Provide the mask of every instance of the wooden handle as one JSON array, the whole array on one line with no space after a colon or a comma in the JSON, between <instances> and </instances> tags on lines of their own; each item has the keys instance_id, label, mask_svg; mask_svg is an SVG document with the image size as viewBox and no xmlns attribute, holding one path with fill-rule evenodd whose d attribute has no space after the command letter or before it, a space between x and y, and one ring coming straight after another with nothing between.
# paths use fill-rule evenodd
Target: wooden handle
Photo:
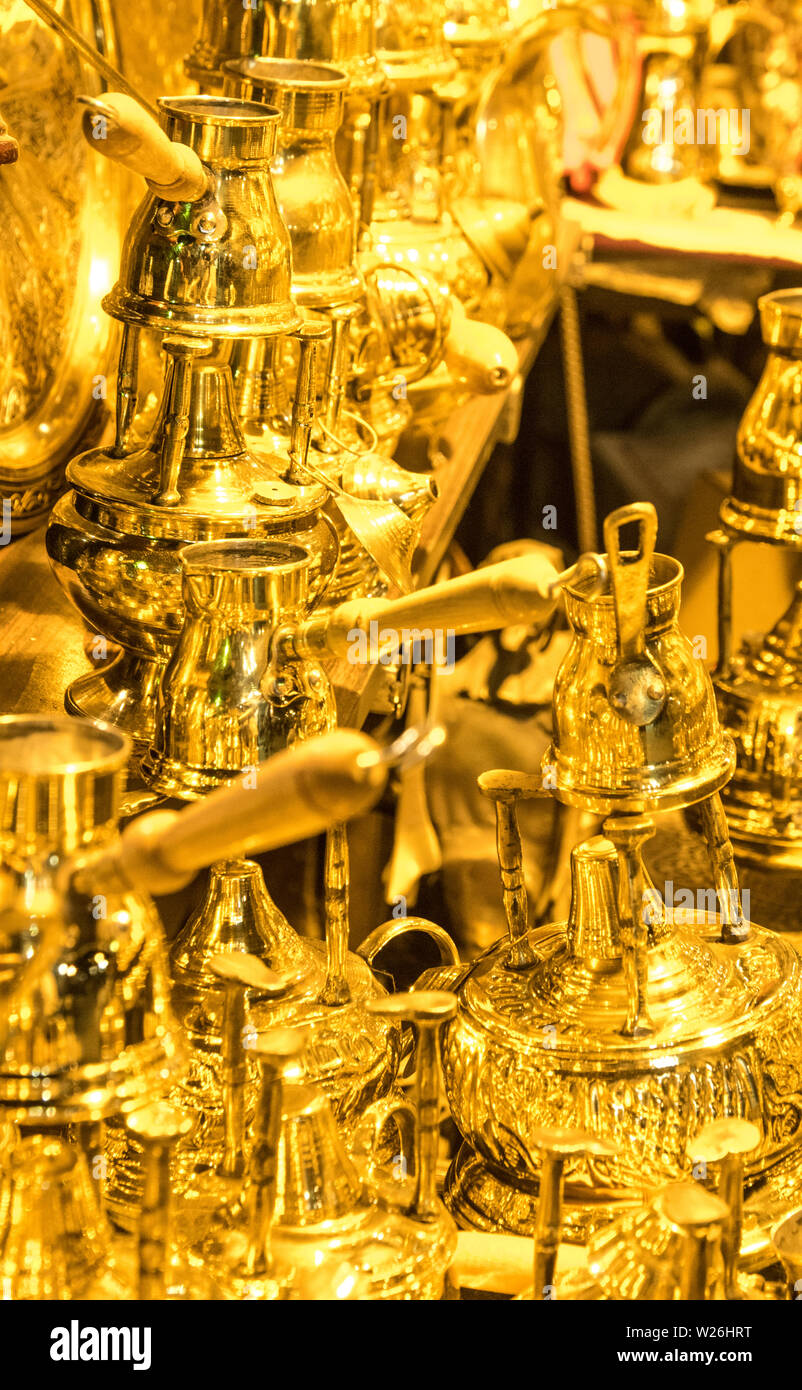
<instances>
[{"instance_id":1,"label":"wooden handle","mask_svg":"<svg viewBox=\"0 0 802 1390\"><path fill-rule=\"evenodd\" d=\"M450 325L445 344L444 359L451 375L465 384L472 393L491 394L509 388L518 372L518 357L513 343L503 331L483 322L468 319L461 304L454 299Z\"/></svg>"},{"instance_id":2,"label":"wooden handle","mask_svg":"<svg viewBox=\"0 0 802 1390\"><path fill-rule=\"evenodd\" d=\"M557 571L542 555L532 554L507 560L394 600L353 600L338 606L326 617L311 619L297 630L293 642L297 652L342 656L355 662L389 660L388 654L407 636L424 644L424 653L417 660L437 660L425 648L427 633L433 651L444 644L434 640L449 633L457 634L491 630L511 625L540 623L552 613L558 600L552 588Z\"/></svg>"},{"instance_id":3,"label":"wooden handle","mask_svg":"<svg viewBox=\"0 0 802 1390\"><path fill-rule=\"evenodd\" d=\"M171 141L154 119L131 96L118 92L109 92L98 98L80 98L87 108L82 121L83 135L92 148L144 177L150 189L158 196L168 201L196 201L207 191L208 178L198 155L186 145Z\"/></svg>"},{"instance_id":4,"label":"wooden handle","mask_svg":"<svg viewBox=\"0 0 802 1390\"><path fill-rule=\"evenodd\" d=\"M132 885L157 895L176 891L211 862L262 852L318 834L331 825L366 812L375 803L386 782L386 770L376 762L377 746L370 737L353 730L336 730L293 749L284 750L228 786L181 812L158 810L133 821L114 845L85 867L97 883L105 872L120 875ZM368 754L367 765L359 760Z\"/></svg>"}]
</instances>

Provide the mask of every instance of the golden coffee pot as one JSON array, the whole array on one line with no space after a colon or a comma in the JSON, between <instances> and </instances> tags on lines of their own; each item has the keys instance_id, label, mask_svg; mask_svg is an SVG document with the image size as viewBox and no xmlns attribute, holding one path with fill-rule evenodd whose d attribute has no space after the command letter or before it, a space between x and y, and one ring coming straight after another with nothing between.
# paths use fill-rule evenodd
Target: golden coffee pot
<instances>
[{"instance_id":1,"label":"golden coffee pot","mask_svg":"<svg viewBox=\"0 0 802 1390\"><path fill-rule=\"evenodd\" d=\"M607 592L589 597L584 578L565 587L566 611L574 636L556 678L553 699L554 736L543 765L557 799L595 813L644 813L687 805L716 794L731 776L734 760L733 744L718 724L714 694L708 673L677 625L683 568L672 558L653 553L658 521L652 504L640 503L618 509L605 519L604 531L610 580ZM639 528L638 550L626 551L621 548L621 531L630 523Z\"/></svg>"},{"instance_id":2,"label":"golden coffee pot","mask_svg":"<svg viewBox=\"0 0 802 1390\"><path fill-rule=\"evenodd\" d=\"M568 922L525 930L526 915L510 916L510 934L472 965L425 977L456 989L461 1009L443 1044L446 1088L455 1121L467 1141L448 1179L447 1201L463 1225L522 1233L533 1229L538 1167L530 1129L558 1125L582 1127L615 1146L613 1157L571 1162L566 1172L567 1225L579 1240L644 1190L681 1176L688 1166L686 1135L714 1117L741 1116L760 1128L761 1146L746 1162L750 1210L768 1212L798 1171L800 1133L782 1125L802 1064L802 1053L789 1053L777 1039L797 1036L800 1025L800 963L782 939L751 924L746 940L726 940L726 923L713 911L668 914L643 865L641 845L654 831L651 823L621 818L606 821L605 834L581 844L572 853L572 901ZM770 1096L759 1082L766 1073L775 1078Z\"/></svg>"},{"instance_id":3,"label":"golden coffee pot","mask_svg":"<svg viewBox=\"0 0 802 1390\"><path fill-rule=\"evenodd\" d=\"M185 63L186 74L206 91L220 91L224 62L245 57L278 57L295 61L330 64L346 71L353 91L370 94L383 85L375 54L375 21L373 4L365 5L364 0L299 0L290 11L278 0L260 0L259 7L244 11L240 0L203 0L199 39Z\"/></svg>"},{"instance_id":4,"label":"golden coffee pot","mask_svg":"<svg viewBox=\"0 0 802 1390\"><path fill-rule=\"evenodd\" d=\"M175 892L214 858L262 850L316 833L344 813L371 805L387 779L375 744L364 736L339 730L257 769L248 785L226 788L185 812L158 811L134 821L119 835L116 819L130 744L119 731L83 720L7 715L0 720L0 847L2 854L0 945L5 965L0 986L0 1106L5 1117L26 1125L90 1124L164 1088L184 1068L183 1040L172 1014L166 952L159 920L142 884L157 893Z\"/></svg>"},{"instance_id":5,"label":"golden coffee pot","mask_svg":"<svg viewBox=\"0 0 802 1390\"><path fill-rule=\"evenodd\" d=\"M278 151L272 166L282 216L290 232L293 256L293 298L306 315L320 315L331 327L331 338L321 391L321 405L312 428L312 462L336 485L353 495L348 481L358 469L360 501L382 501L388 509L387 532L403 526L403 516L392 520L392 507L397 503L410 521L406 533L416 544L424 516L438 492L430 480L405 471L373 452L377 434L346 397L354 372L355 358L361 351L360 336L371 332L366 300L367 288L356 258L356 226L351 195L337 164L333 140L342 123L347 76L333 67L280 59L251 58L225 63L225 92L261 101L281 111ZM241 417L247 435L278 448L287 447L280 437L291 432L282 377L294 368L281 344L255 342L233 350L232 363ZM336 584L330 593L337 598L380 590L383 576L407 589L412 585L389 560L393 539L379 549L359 526L360 509L343 503L338 529L341 547Z\"/></svg>"},{"instance_id":6,"label":"golden coffee pot","mask_svg":"<svg viewBox=\"0 0 802 1390\"><path fill-rule=\"evenodd\" d=\"M176 553L182 543L231 535L292 538L308 544L318 567L318 592L332 574L337 556L337 534L323 513L329 494L321 482L292 480L293 468L306 459L314 410L309 395L315 331L301 326L301 363L289 443L284 454L248 449L237 421L226 342L279 337L300 324L290 296L290 240L279 215L269 169L279 116L265 107L221 98L191 98L162 102L163 131L129 98L108 93L93 119L106 120L106 138L97 142L110 156L152 175L151 189L129 231L120 279L107 301L108 310L126 321L118 381L116 444L110 449L91 450L74 460L67 474L73 489L55 508L48 534L48 551L67 592L90 625L123 648L115 662L73 684L67 696L68 709L107 717L145 743L152 733L154 692L181 623L180 569ZM139 331L144 325L160 331L168 365L160 410L146 446L129 448L136 405ZM187 143L167 138L181 133Z\"/></svg>"},{"instance_id":7,"label":"golden coffee pot","mask_svg":"<svg viewBox=\"0 0 802 1390\"><path fill-rule=\"evenodd\" d=\"M719 655L713 678L722 724L735 741L736 773L723 795L734 844L739 858L767 869L799 871L802 828L802 793L799 771L800 732L802 724L802 686L800 682L800 622L802 615L802 593L798 585L788 609L762 639L745 641L739 653L732 650L732 558L735 546L749 540L767 542L798 551L802 534L802 467L796 421L796 400L802 380L802 291L782 289L759 300L763 339L770 351L763 373L739 426L731 491L720 507L721 530L710 535L719 557L718 629Z\"/></svg>"},{"instance_id":8,"label":"golden coffee pot","mask_svg":"<svg viewBox=\"0 0 802 1390\"><path fill-rule=\"evenodd\" d=\"M163 794L192 799L237 776L279 747L296 744L334 722L334 700L319 658L336 655L359 663L394 660L407 640L432 642L431 660L448 658L435 649L435 638L519 621L554 607L557 575L542 559L513 560L395 601L359 600L341 605L325 618L305 617L308 557L296 547L266 547L245 541L187 548L184 554L187 620L159 695L156 741L141 766L145 780ZM314 1021L316 1047L304 1058L308 1078L326 1089L340 1122L351 1127L371 1100L388 1092L399 1062L399 1034L365 1015L365 1001L384 992L365 961L347 951L349 929L347 844L343 831L330 832L326 863L326 945L299 939L271 899L258 866L241 860L215 865L204 901L174 942L171 953L176 1006L193 1042L198 1037L205 1056L220 1049L222 991L210 964L221 947L254 952L274 970L294 976L287 995L251 1009L255 1026ZM447 934L428 924L407 923L406 930L425 930L434 938L444 964L459 958ZM219 1088L210 1074L205 1105L219 1104Z\"/></svg>"},{"instance_id":9,"label":"golden coffee pot","mask_svg":"<svg viewBox=\"0 0 802 1390\"><path fill-rule=\"evenodd\" d=\"M260 1093L253 1123L247 1181L239 1200L232 1199L233 1180L222 1178L208 1186L229 1197L211 1210L207 1199L185 1204L185 1240L210 1273L233 1298L277 1298L433 1299L442 1295L448 1269L456 1249L456 1229L436 1194L436 1163L439 1133L439 1088L438 1035L457 1007L453 996L442 992L416 992L373 1001L371 1011L382 1017L414 1025L418 1035L413 1176L408 1178L403 1162L392 1178L381 1176L347 1154L326 1098L319 1092L290 1080L291 1071L305 1043L304 1030L273 1029L258 1036L251 1049L261 1069Z\"/></svg>"},{"instance_id":10,"label":"golden coffee pot","mask_svg":"<svg viewBox=\"0 0 802 1390\"><path fill-rule=\"evenodd\" d=\"M355 599L324 614L309 616L309 556L300 547L234 540L187 547L181 552L186 617L182 633L164 675L158 696L154 741L142 764L143 777L162 794L190 799L246 770L278 749L332 726L335 716L333 694L319 661L333 656L357 664L388 664L395 659L408 660L413 645L421 646L426 660L449 662L448 644L458 635L543 617L557 605L556 572L542 557L528 556L507 561L397 599Z\"/></svg>"},{"instance_id":11,"label":"golden coffee pot","mask_svg":"<svg viewBox=\"0 0 802 1390\"><path fill-rule=\"evenodd\" d=\"M348 82L347 73L325 64L274 58L239 58L224 65L225 91L232 96L262 103L280 112L280 125L272 169L280 210L291 239L293 268L292 295L298 307L324 309L348 302L362 293L363 285L355 258L355 216L350 192L338 165L334 145L336 134L342 123Z\"/></svg>"},{"instance_id":12,"label":"golden coffee pot","mask_svg":"<svg viewBox=\"0 0 802 1390\"><path fill-rule=\"evenodd\" d=\"M729 533L747 539L781 543L793 547L802 545L802 524L798 520L802 506L802 470L795 417L797 394L802 372L802 290L783 289L764 296L758 301L762 336L769 352L761 377L739 425L732 488L720 510L720 521Z\"/></svg>"},{"instance_id":13,"label":"golden coffee pot","mask_svg":"<svg viewBox=\"0 0 802 1390\"><path fill-rule=\"evenodd\" d=\"M303 0L288 7L279 0L269 0L257 19L243 25L237 0L203 0L200 41L186 63L187 73L206 91L222 90L225 63L242 59L263 58L288 60L302 65L321 64L336 67L348 77L348 93L344 121L337 134L337 158L363 223L369 222L376 171L376 129L373 117L377 100L386 90L388 83L376 56L375 5L361 0Z\"/></svg>"}]
</instances>

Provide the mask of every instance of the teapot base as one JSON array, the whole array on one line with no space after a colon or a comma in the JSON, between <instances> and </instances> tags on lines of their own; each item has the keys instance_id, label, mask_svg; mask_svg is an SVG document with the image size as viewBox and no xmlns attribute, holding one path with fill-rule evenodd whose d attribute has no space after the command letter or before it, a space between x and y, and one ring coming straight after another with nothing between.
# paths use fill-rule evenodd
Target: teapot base
<instances>
[{"instance_id":1,"label":"teapot base","mask_svg":"<svg viewBox=\"0 0 802 1390\"><path fill-rule=\"evenodd\" d=\"M108 665L80 677L69 686L65 695L65 708L69 714L83 716L112 725L128 734L134 742L136 752L140 753L151 744L155 735L156 699L165 665L156 659L124 651Z\"/></svg>"},{"instance_id":2,"label":"teapot base","mask_svg":"<svg viewBox=\"0 0 802 1390\"><path fill-rule=\"evenodd\" d=\"M464 1141L446 1176L443 1201L460 1229L493 1232L529 1237L534 1235L538 1195L537 1180L527 1184L490 1166ZM774 1225L798 1205L799 1182L802 1177L802 1153L797 1152L773 1167L746 1196L740 1267L749 1271L759 1271L773 1261L770 1233ZM628 1206L637 1206L643 1195L634 1190L609 1191L595 1198L566 1183L564 1194L562 1242L575 1246L585 1246L594 1233L622 1214Z\"/></svg>"}]
</instances>

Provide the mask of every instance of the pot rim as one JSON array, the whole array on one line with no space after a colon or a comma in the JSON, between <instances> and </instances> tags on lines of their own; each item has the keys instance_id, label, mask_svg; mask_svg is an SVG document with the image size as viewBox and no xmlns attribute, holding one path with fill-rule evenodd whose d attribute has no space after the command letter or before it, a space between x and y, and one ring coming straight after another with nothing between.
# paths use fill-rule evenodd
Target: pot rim
<instances>
[{"instance_id":1,"label":"pot rim","mask_svg":"<svg viewBox=\"0 0 802 1390\"><path fill-rule=\"evenodd\" d=\"M49 779L91 772L101 776L122 770L127 764L132 752L132 742L127 734L110 724L96 720L68 715L44 715L16 713L0 716L0 777L15 776L24 781ZM40 765L35 752L37 738L44 736L54 735L57 747L67 736L75 744L76 756L53 755L47 765ZM19 740L19 755L11 756L7 738ZM96 747L94 754L83 749L83 756L78 754L82 744Z\"/></svg>"}]
</instances>

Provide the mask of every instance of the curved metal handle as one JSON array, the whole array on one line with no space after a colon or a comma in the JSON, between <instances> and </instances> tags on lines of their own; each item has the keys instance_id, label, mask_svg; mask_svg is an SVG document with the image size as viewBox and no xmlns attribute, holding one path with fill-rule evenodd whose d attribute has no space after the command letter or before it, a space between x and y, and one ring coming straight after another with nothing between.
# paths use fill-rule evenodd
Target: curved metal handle
<instances>
[{"instance_id":1,"label":"curved metal handle","mask_svg":"<svg viewBox=\"0 0 802 1390\"><path fill-rule=\"evenodd\" d=\"M367 936L356 951L371 967L378 954L392 941L413 931L420 931L434 941L439 948L442 965L462 965L457 947L448 932L437 924L421 917L402 917L391 919L382 924Z\"/></svg>"},{"instance_id":2,"label":"curved metal handle","mask_svg":"<svg viewBox=\"0 0 802 1390\"><path fill-rule=\"evenodd\" d=\"M435 321L435 333L431 349L418 367L405 368L404 375L408 385L421 379L436 369L443 357L451 316L449 298L442 296L435 281L425 274L406 265L387 260L374 263L364 277L368 283L380 270L386 269L407 275L421 290L430 303ZM380 375L374 379L374 385L388 384L390 377ZM374 285L374 292L381 301L381 296Z\"/></svg>"},{"instance_id":3,"label":"curved metal handle","mask_svg":"<svg viewBox=\"0 0 802 1390\"><path fill-rule=\"evenodd\" d=\"M390 1096L374 1102L367 1107L360 1118L355 1132L352 1147L357 1156L363 1158L369 1169L380 1166L378 1154L381 1137L391 1121L395 1123L398 1140L398 1156L402 1161L402 1177L414 1168L416 1124L415 1109L410 1102L399 1097Z\"/></svg>"},{"instance_id":4,"label":"curved metal handle","mask_svg":"<svg viewBox=\"0 0 802 1390\"><path fill-rule=\"evenodd\" d=\"M619 656L622 662L631 660L645 652L645 638L647 594L657 534L657 513L652 503L634 503L615 510L606 517L603 527L604 541L615 609ZM639 526L639 542L637 552L622 552L620 548L620 533L624 526L634 522Z\"/></svg>"},{"instance_id":5,"label":"curved metal handle","mask_svg":"<svg viewBox=\"0 0 802 1390\"><path fill-rule=\"evenodd\" d=\"M339 451L355 458L359 458L378 449L378 435L368 421L352 412L344 412L352 421L357 433L364 432L366 439L364 449L357 449L347 443L332 429L326 423L322 416L316 421L316 426L327 439L336 445Z\"/></svg>"}]
</instances>

